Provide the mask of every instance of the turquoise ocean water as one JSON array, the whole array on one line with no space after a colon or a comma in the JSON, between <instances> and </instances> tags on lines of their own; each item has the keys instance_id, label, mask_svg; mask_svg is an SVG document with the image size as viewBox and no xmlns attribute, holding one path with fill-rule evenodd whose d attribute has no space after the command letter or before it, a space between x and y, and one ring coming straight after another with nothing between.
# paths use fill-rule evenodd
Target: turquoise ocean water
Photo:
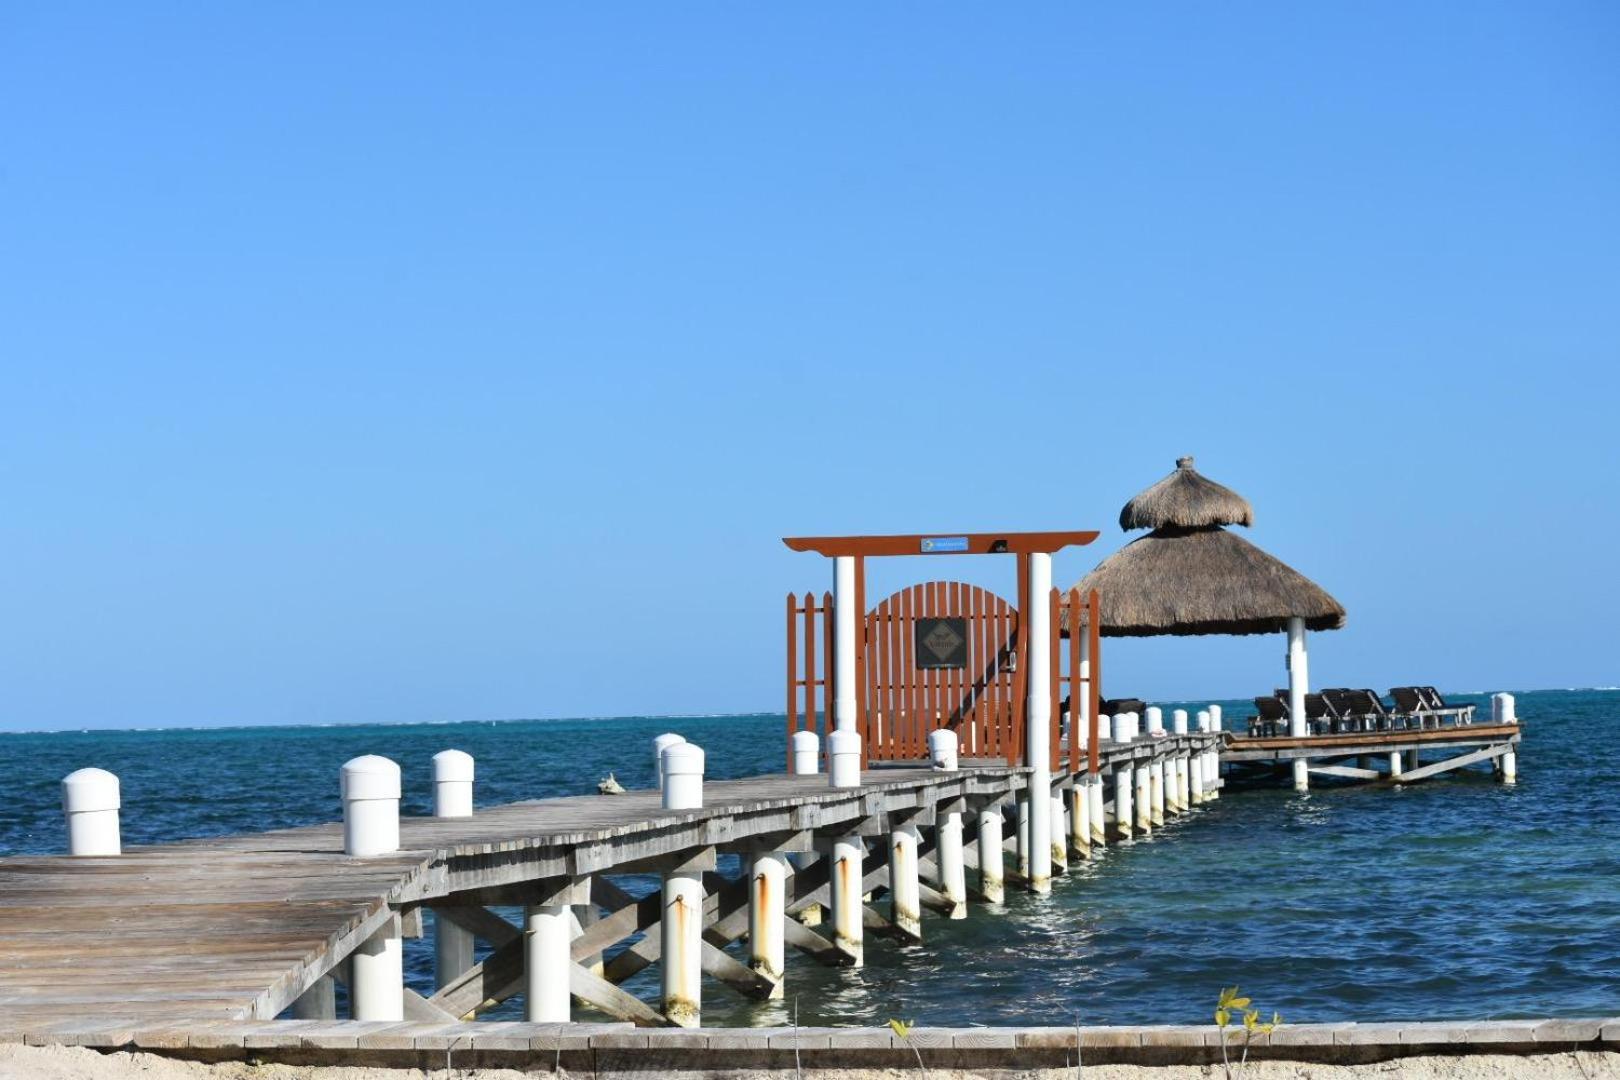
<instances>
[{"instance_id":1,"label":"turquoise ocean water","mask_svg":"<svg viewBox=\"0 0 1620 1080\"><path fill-rule=\"evenodd\" d=\"M790 955L787 1003L749 1004L719 985L705 986L706 1023L784 1023L796 998L801 1023L879 1023L898 1016L929 1024L1194 1022L1205 1020L1219 987L1236 983L1291 1021L1620 1014L1620 772L1611 738L1620 734L1620 691L1539 691L1518 697L1525 728L1517 787L1499 786L1483 770L1399 790L1321 786L1306 795L1275 789L1237 791L1140 841L1107 849L1058 880L1050 898L1014 894L1000 911L975 904L965 922L928 917L921 947L870 941L865 969L838 972ZM91 764L121 775L126 845L331 821L339 816L337 769L346 758L371 751L393 757L404 769L406 814L427 814L431 754L451 746L478 758L480 805L588 791L611 769L627 787L651 786L651 737L673 729L707 749L709 776L728 779L783 768L783 719L765 715L399 725L0 734L0 854L62 851L59 778ZM408 943L409 979L428 990L432 949L426 940ZM628 986L652 998L656 975L649 971ZM1239 702L1224 702L1229 719L1253 712Z\"/></svg>"}]
</instances>

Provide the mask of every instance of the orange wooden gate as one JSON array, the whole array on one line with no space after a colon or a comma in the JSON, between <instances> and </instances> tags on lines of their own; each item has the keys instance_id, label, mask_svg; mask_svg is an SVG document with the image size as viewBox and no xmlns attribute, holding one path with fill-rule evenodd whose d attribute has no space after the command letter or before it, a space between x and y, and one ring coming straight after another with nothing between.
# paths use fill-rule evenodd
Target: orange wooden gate
<instances>
[{"instance_id":1,"label":"orange wooden gate","mask_svg":"<svg viewBox=\"0 0 1620 1080\"><path fill-rule=\"evenodd\" d=\"M904 588L879 603L866 617L862 654L864 675L861 693L864 744L871 760L915 760L928 758L928 732L943 727L957 732L961 757L999 757L1015 763L1022 755L1024 692L1022 668L1018 662L1019 614L1013 606L987 589L959 582L931 582ZM965 632L965 663L959 667L929 667L919 651L918 622L950 617L961 622L941 631L954 646L959 624Z\"/></svg>"}]
</instances>

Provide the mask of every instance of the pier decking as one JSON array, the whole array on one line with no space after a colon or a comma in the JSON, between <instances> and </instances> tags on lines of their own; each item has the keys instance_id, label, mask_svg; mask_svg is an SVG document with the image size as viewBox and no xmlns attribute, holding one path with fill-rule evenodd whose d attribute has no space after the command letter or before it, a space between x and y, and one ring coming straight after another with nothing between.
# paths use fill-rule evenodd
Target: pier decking
<instances>
[{"instance_id":1,"label":"pier decking","mask_svg":"<svg viewBox=\"0 0 1620 1080\"><path fill-rule=\"evenodd\" d=\"M373 857L345 856L342 825L332 824L129 849L114 858L20 857L0 859L0 1029L56 1029L69 1017L88 1031L273 1019L326 981L326 1017L332 1016L329 979L350 980L350 961L368 940L422 934L421 908L432 908L439 923L460 925L496 947L487 961L447 981L430 997L405 990L404 1020L450 1023L468 1019L525 989L524 931L487 907L558 902L603 909L574 934L566 978L574 997L617 1019L653 1027L671 1022L664 1011L621 990L616 983L659 960L659 897L636 901L608 878L697 867L708 891L703 920L703 972L739 993L770 997L777 984L723 950L748 931L752 898L748 870L736 881L714 873L716 853L802 852L807 862L789 878L784 914L830 904L828 846L833 837L871 839L857 896L888 891L889 870L883 838L914 830L921 905L950 912L934 858L939 824L952 815L996 819L1029 793L1029 769L966 761L956 772L895 765L864 772L859 788L831 788L824 774L767 776L706 783L702 810L663 810L658 791L556 798L479 810L473 818L401 818L400 851ZM1102 760L1125 776L1214 749L1220 736L1195 734L1104 746ZM859 962L846 943L788 916L786 944L817 963ZM870 934L918 938L922 923L862 903L861 922ZM1013 855L1005 879L1018 882L1017 856L1027 856L1010 816L1002 849ZM1159 800L1159 814L1185 809L1172 786ZM645 936L603 964L600 955L639 932ZM963 844L967 867L983 870L974 839ZM1066 775L1052 785L1054 800L1083 778ZM1092 838L1085 830L1068 848L1084 858Z\"/></svg>"}]
</instances>

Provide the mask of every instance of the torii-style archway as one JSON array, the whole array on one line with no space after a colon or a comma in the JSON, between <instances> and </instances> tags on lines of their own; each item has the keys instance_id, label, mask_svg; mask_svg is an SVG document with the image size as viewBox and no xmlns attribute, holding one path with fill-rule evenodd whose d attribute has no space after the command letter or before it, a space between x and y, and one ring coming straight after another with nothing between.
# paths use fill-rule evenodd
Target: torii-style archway
<instances>
[{"instance_id":1,"label":"torii-style archway","mask_svg":"<svg viewBox=\"0 0 1620 1080\"><path fill-rule=\"evenodd\" d=\"M870 755L872 734L865 723L861 664L867 615L865 592L865 560L869 557L1010 554L1017 558L1018 610L1023 632L1017 634L1016 680L1025 702L1021 739L1013 738L1008 757L1022 749L1022 763L1031 769L1030 792L1048 792L1051 783L1052 657L1056 650L1051 605L1051 556L1066 547L1093 543L1098 531L1077 531L935 534L783 538L790 550L816 553L834 559L834 589L830 598L832 631L830 675L833 729L860 735L863 767ZM1029 844L1032 886L1044 892L1051 873L1051 822L1049 798L1029 798ZM941 652L948 652L962 632L949 626L942 628ZM793 658L789 656L791 698ZM937 725L943 715L924 720ZM789 627L794 623L790 598ZM813 638L807 634L807 646L813 649Z\"/></svg>"}]
</instances>

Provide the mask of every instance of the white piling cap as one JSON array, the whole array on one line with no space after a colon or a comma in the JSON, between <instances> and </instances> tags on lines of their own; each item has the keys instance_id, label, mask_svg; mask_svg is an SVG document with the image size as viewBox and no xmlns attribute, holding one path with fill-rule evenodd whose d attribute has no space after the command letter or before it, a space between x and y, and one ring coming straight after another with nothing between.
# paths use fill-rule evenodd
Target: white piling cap
<instances>
[{"instance_id":1,"label":"white piling cap","mask_svg":"<svg viewBox=\"0 0 1620 1080\"><path fill-rule=\"evenodd\" d=\"M390 759L377 755L364 755L347 761L341 768L341 786L342 798L346 801L377 799L399 799L401 791L401 776L399 766Z\"/></svg>"},{"instance_id":2,"label":"white piling cap","mask_svg":"<svg viewBox=\"0 0 1620 1080\"><path fill-rule=\"evenodd\" d=\"M795 751L819 751L820 739L816 732L805 729L801 729L794 732L792 739L792 746Z\"/></svg>"},{"instance_id":3,"label":"white piling cap","mask_svg":"<svg viewBox=\"0 0 1620 1080\"><path fill-rule=\"evenodd\" d=\"M937 757L940 752L947 751L954 751L958 744L958 737L956 733L947 729L936 729L928 734L928 744L931 754Z\"/></svg>"},{"instance_id":4,"label":"white piling cap","mask_svg":"<svg viewBox=\"0 0 1620 1080\"><path fill-rule=\"evenodd\" d=\"M660 756L663 771L666 776L693 775L702 775L704 771L705 752L699 747L684 740L664 746Z\"/></svg>"},{"instance_id":5,"label":"white piling cap","mask_svg":"<svg viewBox=\"0 0 1620 1080\"><path fill-rule=\"evenodd\" d=\"M466 752L455 749L447 749L437 753L432 757L434 782L473 782L475 778L475 767L474 758Z\"/></svg>"},{"instance_id":6,"label":"white piling cap","mask_svg":"<svg viewBox=\"0 0 1620 1080\"><path fill-rule=\"evenodd\" d=\"M661 757L663 751L666 747L687 742L684 736L674 733L665 733L656 737L653 741L653 746L655 757Z\"/></svg>"},{"instance_id":7,"label":"white piling cap","mask_svg":"<svg viewBox=\"0 0 1620 1080\"><path fill-rule=\"evenodd\" d=\"M64 813L74 813L121 809L120 785L117 776L108 771L97 768L82 768L71 773L62 780Z\"/></svg>"}]
</instances>

